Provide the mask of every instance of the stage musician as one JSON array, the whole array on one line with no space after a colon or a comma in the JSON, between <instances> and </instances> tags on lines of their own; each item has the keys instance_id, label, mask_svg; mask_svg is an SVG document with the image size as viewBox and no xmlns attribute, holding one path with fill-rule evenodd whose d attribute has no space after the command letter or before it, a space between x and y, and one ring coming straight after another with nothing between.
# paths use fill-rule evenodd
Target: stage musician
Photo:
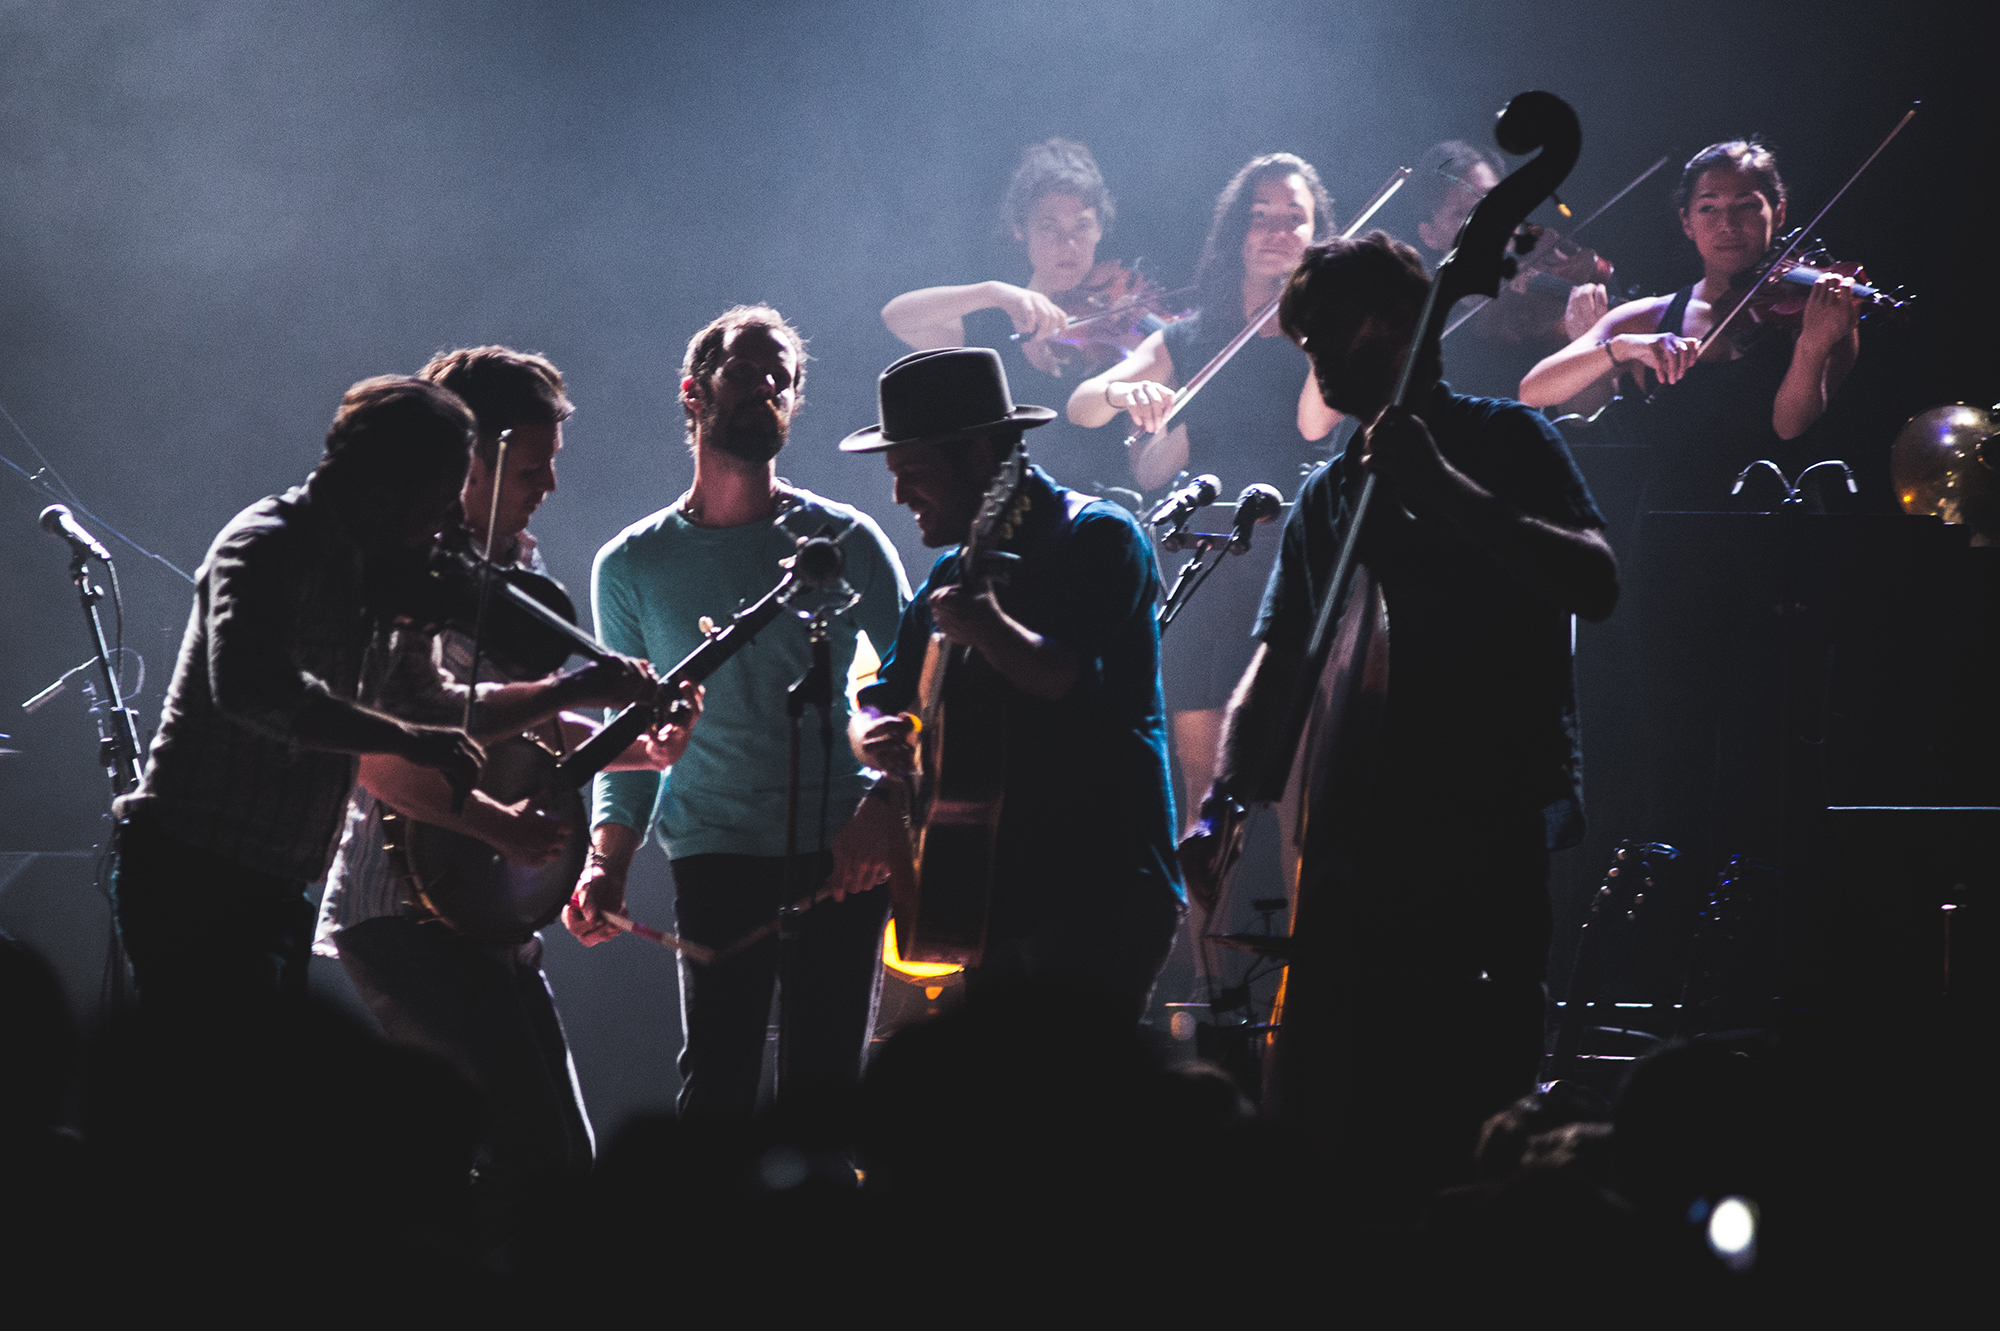
<instances>
[{"instance_id":1,"label":"stage musician","mask_svg":"<svg viewBox=\"0 0 2000 1331\"><path fill-rule=\"evenodd\" d=\"M541 969L542 941L537 936L520 945L484 945L431 917L410 895L384 846L383 809L480 838L515 862L539 866L561 853L570 831L526 802L511 807L475 790L455 814L450 786L438 774L393 755L364 755L321 909L314 952L339 960L361 998L392 1041L439 1055L457 1067L486 1102L487 1129L477 1191L490 1240L511 1233L541 1187L587 1174L595 1154L591 1128L550 987ZM460 504L476 550L493 549L496 563L545 572L529 520L556 487L556 461L571 408L560 371L545 357L494 345L441 353L418 376L450 390L473 410L478 430ZM641 737L612 767L656 770L671 765L685 745L690 721ZM581 743L594 728L584 717L569 712L534 729L535 738L558 754ZM438 637L439 664L460 684L469 681L473 645L468 635L449 630ZM368 679L364 671L363 697L394 715L408 705L391 679ZM482 653L481 681L505 682L490 654ZM691 684L682 692L697 710L700 694Z\"/></svg>"},{"instance_id":2,"label":"stage musician","mask_svg":"<svg viewBox=\"0 0 2000 1331\"><path fill-rule=\"evenodd\" d=\"M679 389L694 461L694 482L674 503L627 528L598 553L592 582L597 629L608 646L641 654L666 670L701 644L703 617L719 622L773 588L799 539L829 531L842 536L846 579L861 599L830 628L836 681L845 681L862 631L877 645L890 643L909 590L900 562L878 526L862 513L779 480L775 464L801 403L807 358L802 337L774 308L737 306L707 324L687 344ZM786 691L811 665L804 624L786 614L709 677L703 719L671 772L611 772L596 778L592 853L564 921L587 946L616 935L603 913L623 911L627 872L642 839L656 833L669 858L675 891L675 933L720 950L777 916L787 886L803 895L818 885L828 862L819 829L837 832L868 783L843 744L831 756L831 789L821 789L828 758L810 714L802 727L799 866L785 864L790 751ZM876 894L821 904L804 914L793 991L782 998L796 1086L857 1081L872 1026L887 901ZM706 966L680 962L683 1038L679 1108L684 1117L748 1116L755 1108L778 961L778 941L771 937ZM845 691L835 687L834 721L841 731L848 721Z\"/></svg>"},{"instance_id":3,"label":"stage musician","mask_svg":"<svg viewBox=\"0 0 2000 1331\"><path fill-rule=\"evenodd\" d=\"M926 546L946 550L909 606L876 684L862 691L852 738L870 767L892 774L913 770L912 716L931 633L976 650L993 669L991 706L1005 709L1007 743L1004 794L993 855L993 886L984 961L970 976L975 985L1006 975L1054 977L1093 986L1139 1016L1166 957L1181 914L1154 616L1158 577L1146 537L1125 509L1065 488L1039 468L1029 467L1023 484L1026 512L1000 550L1015 556L1002 586L977 592L962 586L959 550L1004 459L1021 446L1022 434L1054 417L1048 408L1014 405L1000 361L991 350L967 348L908 355L885 369L879 383L880 422L846 438L843 450L884 453L896 501L912 511ZM906 784L891 775L861 804L850 843L836 847L835 891L865 890L886 877L891 856L910 854L901 801Z\"/></svg>"},{"instance_id":4,"label":"stage musician","mask_svg":"<svg viewBox=\"0 0 2000 1331\"><path fill-rule=\"evenodd\" d=\"M477 776L477 753L454 728L464 719L465 689L440 675L427 637L395 629L365 594L372 572L429 544L457 516L475 427L474 416L451 391L421 378L380 377L356 383L343 397L317 468L303 485L245 509L216 537L199 571L194 605L141 786L122 801L116 899L119 930L146 1006L206 1020L257 1016L302 999L314 917L306 887L324 876L355 779L358 755L393 755L464 788ZM617 705L652 695L656 684L640 663L621 660L530 683L481 687L481 736L515 733L570 706ZM402 677L411 721L396 719L357 700L363 679L378 670Z\"/></svg>"},{"instance_id":5,"label":"stage musician","mask_svg":"<svg viewBox=\"0 0 2000 1331\"><path fill-rule=\"evenodd\" d=\"M1237 172L1219 195L1196 273L1197 313L1147 338L1127 360L1077 387L1068 400L1068 418L1080 425L1155 430L1176 395L1173 387L1197 372L1279 294L1307 245L1333 232L1332 202L1312 165L1289 152L1256 157ZM1217 475L1225 503L1253 483L1268 483L1288 497L1296 491L1303 469L1321 455L1311 444L1328 436L1340 419L1313 390L1309 364L1271 318L1156 441L1145 434L1131 447L1131 469L1143 490L1163 486L1182 470ZM1225 558L1164 636L1162 673L1185 809L1191 808L1210 783L1224 705L1251 658L1253 610L1270 567L1269 533L1249 554ZM1209 932L1203 905L1197 901L1189 916L1193 939ZM1198 979L1208 974L1208 954L1200 944L1192 950Z\"/></svg>"},{"instance_id":6,"label":"stage musician","mask_svg":"<svg viewBox=\"0 0 2000 1331\"><path fill-rule=\"evenodd\" d=\"M1587 289L1592 326L1566 347L1538 363L1519 384L1521 400L1535 406L1607 400L1614 385L1636 400L1622 418L1655 453L1642 507L1655 512L1722 508L1737 473L1757 458L1772 458L1790 474L1804 460L1790 444L1818 421L1858 357L1858 304L1849 278L1830 273L1811 289L1797 333L1739 316L1720 339L1708 339L1711 325L1735 304L1731 281L1754 271L1785 224L1787 195L1773 153L1759 142L1736 140L1710 145L1688 161L1673 197L1683 232L1694 243L1704 270L1700 281L1673 294L1628 302L1611 309L1602 288Z\"/></svg>"},{"instance_id":7,"label":"stage musician","mask_svg":"<svg viewBox=\"0 0 2000 1331\"><path fill-rule=\"evenodd\" d=\"M1230 706L1215 785L1182 852L1194 891L1213 891L1212 822L1225 800L1245 795L1273 754L1343 534L1357 471L1372 468L1383 490L1369 517L1362 555L1384 590L1391 643L1385 712L1363 808L1319 808L1301 883L1281 1037L1281 1103L1310 1129L1351 1150L1357 1180L1391 1200L1401 1186L1433 1187L1469 1156L1481 1118L1531 1089L1542 1047L1543 975L1551 928L1546 885L1549 852L1580 837L1582 809L1569 645L1572 613L1601 620L1617 600L1616 565L1586 486L1552 427L1519 403L1453 394L1432 352L1420 366L1414 409L1388 406L1429 286L1416 252L1378 232L1313 247L1289 282L1280 314L1285 332L1309 352L1327 405L1373 425L1347 452L1307 480L1289 520L1256 626L1261 645ZM1309 890L1328 867L1329 835L1353 872L1331 898Z\"/></svg>"}]
</instances>

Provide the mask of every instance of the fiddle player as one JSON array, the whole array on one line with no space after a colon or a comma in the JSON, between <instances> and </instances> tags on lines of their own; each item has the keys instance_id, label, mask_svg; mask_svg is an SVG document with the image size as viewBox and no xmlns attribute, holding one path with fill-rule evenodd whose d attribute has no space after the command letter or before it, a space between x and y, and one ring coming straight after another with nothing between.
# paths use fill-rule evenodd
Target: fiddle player
<instances>
[{"instance_id":1,"label":"fiddle player","mask_svg":"<svg viewBox=\"0 0 2000 1331\"><path fill-rule=\"evenodd\" d=\"M1308 442L1326 438L1340 418L1312 390L1310 365L1270 318L1159 439L1151 436L1177 395L1173 386L1197 372L1275 298L1308 245L1332 233L1332 203L1314 167L1291 153L1257 156L1237 172L1218 197L1196 272L1197 313L1150 335L1126 360L1077 386L1066 404L1070 421L1095 429L1122 417L1141 435L1128 453L1132 473L1144 491L1167 484L1182 470L1217 475L1225 501L1259 481L1292 495L1302 471L1317 456ZM1250 659L1252 611L1269 568L1268 549L1225 557L1162 641L1162 673L1185 804L1189 809L1211 779L1224 705ZM1208 933L1204 902L1190 910L1191 935L1198 940ZM1192 952L1198 980L1209 976L1207 951L1197 943Z\"/></svg>"},{"instance_id":2,"label":"fiddle player","mask_svg":"<svg viewBox=\"0 0 2000 1331\"><path fill-rule=\"evenodd\" d=\"M1796 449L1785 447L1817 423L1859 356L1858 307L1851 278L1829 273L1811 288L1797 331L1739 316L1718 340L1708 332L1742 293L1732 285L1754 274L1785 222L1787 194L1773 153L1761 143L1736 139L1706 147L1687 163L1673 197L1683 232L1694 244L1704 270L1700 281L1669 295L1627 302L1611 309L1602 288L1586 288L1580 299L1592 325L1566 347L1536 364L1518 386L1522 401L1543 408L1629 382L1637 394L1656 389L1645 408L1627 413L1627 421L1655 453L1641 508L1652 511L1720 508L1741 468L1759 457L1796 462Z\"/></svg>"},{"instance_id":3,"label":"fiddle player","mask_svg":"<svg viewBox=\"0 0 2000 1331\"><path fill-rule=\"evenodd\" d=\"M1290 516L1255 629L1262 645L1230 704L1214 785L1181 852L1193 894L1215 891L1215 822L1290 758L1284 729L1361 469L1373 470L1384 493L1368 515L1361 557L1383 591L1390 653L1381 727L1356 804L1330 805L1314 790L1279 1046L1279 1105L1312 1134L1325 1132L1369 1200L1406 1207L1468 1166L1481 1120L1531 1088L1542 1051L1543 975L1552 924L1546 882L1550 851L1580 838L1582 806L1569 645L1572 614L1602 620L1618 598L1617 568L1597 510L1561 439L1541 416L1516 402L1461 396L1447 388L1435 347L1424 348L1412 408L1389 406L1430 283L1417 253L1380 232L1312 247L1289 281L1279 313L1285 332L1311 355L1319 389L1330 408L1372 423L1349 450L1306 481Z\"/></svg>"},{"instance_id":4,"label":"fiddle player","mask_svg":"<svg viewBox=\"0 0 2000 1331\"><path fill-rule=\"evenodd\" d=\"M992 853L992 886L984 957L967 977L974 986L1023 975L1091 986L1138 1018L1170 950L1181 912L1154 613L1159 584L1151 551L1139 524L1122 507L1065 488L1038 466L1028 467L1019 491L1026 508L999 550L1013 557L1004 586L976 593L961 584L961 550L992 481L1028 431L1055 416L1049 408L1014 405L1000 360L987 348L919 352L892 363L879 378L879 422L844 439L843 451L883 453L897 502L910 509L927 547L945 550L905 612L875 684L861 691L850 738L865 764L893 775L915 766L913 708L933 631L979 654L993 673L969 677L984 694L954 688L953 707L982 706L1002 711L1006 738L1004 789ZM892 775L869 792L839 842L829 891L870 895L896 857L909 858L902 781Z\"/></svg>"},{"instance_id":5,"label":"fiddle player","mask_svg":"<svg viewBox=\"0 0 2000 1331\"><path fill-rule=\"evenodd\" d=\"M303 998L314 913L305 889L327 870L361 755L394 755L458 788L469 788L477 774L477 753L458 730L465 691L439 675L423 635L396 632L365 592L377 570L429 545L456 516L476 426L472 412L447 389L422 379L384 376L360 381L343 396L317 467L303 485L248 507L219 533L198 571L194 606L140 787L117 803L121 824L114 898L118 925L145 1006L186 1020L254 1019ZM650 695L656 685L637 662L618 661L528 684L482 689L480 718L494 735L516 731L571 705L616 705ZM424 723L396 719L358 700L364 672L385 655L429 702Z\"/></svg>"},{"instance_id":6,"label":"fiddle player","mask_svg":"<svg viewBox=\"0 0 2000 1331\"><path fill-rule=\"evenodd\" d=\"M1123 303L1126 272L1114 260L1098 264L1097 247L1114 225L1117 206L1089 149L1079 142L1052 138L1027 146L1010 180L1001 208L1000 230L1022 248L1031 274L1024 285L992 280L965 285L922 288L897 295L880 312L887 328L913 350L982 345L999 351L1012 384L1045 386L1051 395L1117 359L1162 321L1142 304L1131 317L1106 319L1088 326L1089 341L1059 342L1071 315ZM1037 457L1063 473L1117 480L1125 473L1122 459L1101 438L1060 422L1037 438Z\"/></svg>"},{"instance_id":7,"label":"fiddle player","mask_svg":"<svg viewBox=\"0 0 2000 1331\"><path fill-rule=\"evenodd\" d=\"M900 562L877 524L857 510L779 480L775 462L803 400L807 358L803 338L777 309L739 305L706 324L687 342L679 388L695 472L689 489L667 507L629 526L597 553L592 596L599 635L609 645L671 667L703 642L702 618L718 620L771 590L800 539L833 530L845 554L845 578L861 599L828 627L835 678L846 680L863 631L873 643L889 643L909 590ZM844 820L824 813L852 809L868 783L844 743L823 749L818 725L801 726L800 846L796 864L786 862L790 754L785 695L811 665L811 644L800 618L786 614L708 677L702 721L670 772L609 772L595 778L591 854L564 920L586 947L616 936L604 914L623 912L626 877L642 839L656 834L670 860L677 934L720 950L776 917L788 891L804 896L819 885L830 863L818 829L837 830ZM818 904L803 915L782 1009L788 1035L789 1093L857 1082L871 1032L887 906L884 893ZM748 1117L755 1109L778 963L778 939L770 938L706 965L679 964L683 1025L679 1111L684 1117ZM834 690L834 719L845 728L847 693Z\"/></svg>"},{"instance_id":8,"label":"fiddle player","mask_svg":"<svg viewBox=\"0 0 2000 1331\"><path fill-rule=\"evenodd\" d=\"M587 1175L595 1153L592 1132L551 990L541 968L542 940L498 946L475 941L434 918L407 893L384 845L383 809L479 838L515 862L538 866L561 854L570 830L526 801L506 806L475 789L455 812L450 786L436 774L393 754L364 755L322 904L314 951L338 962L391 1041L442 1056L462 1073L484 1102L487 1128L476 1196L489 1243L510 1235L541 1187ZM477 432L460 502L476 550L492 549L496 564L546 573L528 521L556 487L556 462L571 407L560 371L545 357L496 345L442 352L421 369L419 378L454 392L475 414ZM612 767L657 770L672 764L686 744L689 721L643 736ZM535 738L559 753L581 742L593 728L583 717L567 713L536 728ZM437 637L441 664L460 685L470 681L472 642L463 633L448 630ZM372 704L397 715L410 705L394 678L374 678L364 669L362 694ZM480 680L506 682L491 655L482 653ZM682 693L697 712L700 694L690 684Z\"/></svg>"}]
</instances>

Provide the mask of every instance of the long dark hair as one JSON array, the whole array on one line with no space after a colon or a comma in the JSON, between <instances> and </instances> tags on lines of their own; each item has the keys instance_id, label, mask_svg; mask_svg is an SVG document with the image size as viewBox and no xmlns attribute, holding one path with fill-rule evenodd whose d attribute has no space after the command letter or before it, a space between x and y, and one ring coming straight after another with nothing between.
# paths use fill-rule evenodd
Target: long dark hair
<instances>
[{"instance_id":1,"label":"long dark hair","mask_svg":"<svg viewBox=\"0 0 2000 1331\"><path fill-rule=\"evenodd\" d=\"M1296 154L1279 152L1253 158L1232 177L1217 199L1212 224L1195 271L1196 306L1207 318L1220 320L1230 330L1242 324L1243 241L1247 235L1256 186L1260 181L1297 174L1303 178L1314 204L1314 242L1326 239L1332 232L1333 202L1314 167Z\"/></svg>"},{"instance_id":2,"label":"long dark hair","mask_svg":"<svg viewBox=\"0 0 2000 1331\"><path fill-rule=\"evenodd\" d=\"M1774 210L1787 198L1787 191L1779 174L1774 153L1768 145L1754 137L1715 143L1701 150L1686 164L1671 199L1677 213L1686 211L1700 176L1714 167L1729 167L1749 174Z\"/></svg>"}]
</instances>

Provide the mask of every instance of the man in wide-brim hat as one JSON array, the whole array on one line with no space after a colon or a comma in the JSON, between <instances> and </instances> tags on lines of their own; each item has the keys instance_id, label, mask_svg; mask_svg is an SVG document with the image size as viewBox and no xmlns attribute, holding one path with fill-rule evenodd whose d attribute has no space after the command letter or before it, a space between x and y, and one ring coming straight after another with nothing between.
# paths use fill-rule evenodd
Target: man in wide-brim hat
<instances>
[{"instance_id":1,"label":"man in wide-brim hat","mask_svg":"<svg viewBox=\"0 0 2000 1331\"><path fill-rule=\"evenodd\" d=\"M875 684L862 691L851 737L865 763L894 775L916 765L912 709L934 632L979 660L960 676L951 706L998 722L1005 754L977 760L1004 764L999 819L991 851L991 897L983 946L974 946L973 984L1001 975L1059 977L1091 984L1139 1014L1167 955L1182 908L1158 667L1157 574L1149 544L1134 517L1116 505L1066 489L1038 467L1013 465L1025 431L1054 419L1049 408L1014 405L998 354L986 348L954 348L910 354L888 367L878 381L880 420L843 440L845 452L884 452L897 501L913 511L926 546L949 547L907 609ZM833 889L861 891L887 876L892 857L909 851L897 804L904 782L885 780L837 842ZM1016 482L988 511L1005 516L990 538L1005 578L986 568L963 570L960 547L1002 475Z\"/></svg>"}]
</instances>

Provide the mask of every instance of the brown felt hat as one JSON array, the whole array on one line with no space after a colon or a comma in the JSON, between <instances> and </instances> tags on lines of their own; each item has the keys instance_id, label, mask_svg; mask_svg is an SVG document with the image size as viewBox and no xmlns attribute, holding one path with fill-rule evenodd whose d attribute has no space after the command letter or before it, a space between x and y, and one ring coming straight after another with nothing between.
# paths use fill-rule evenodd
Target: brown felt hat
<instances>
[{"instance_id":1,"label":"brown felt hat","mask_svg":"<svg viewBox=\"0 0 2000 1331\"><path fill-rule=\"evenodd\" d=\"M878 378L879 423L851 433L838 445L843 452L860 453L880 451L899 444L961 438L1001 426L1036 427L1054 420L1057 412L1042 406L1014 406L1000 357L992 348L961 347L915 352L892 363Z\"/></svg>"}]
</instances>

